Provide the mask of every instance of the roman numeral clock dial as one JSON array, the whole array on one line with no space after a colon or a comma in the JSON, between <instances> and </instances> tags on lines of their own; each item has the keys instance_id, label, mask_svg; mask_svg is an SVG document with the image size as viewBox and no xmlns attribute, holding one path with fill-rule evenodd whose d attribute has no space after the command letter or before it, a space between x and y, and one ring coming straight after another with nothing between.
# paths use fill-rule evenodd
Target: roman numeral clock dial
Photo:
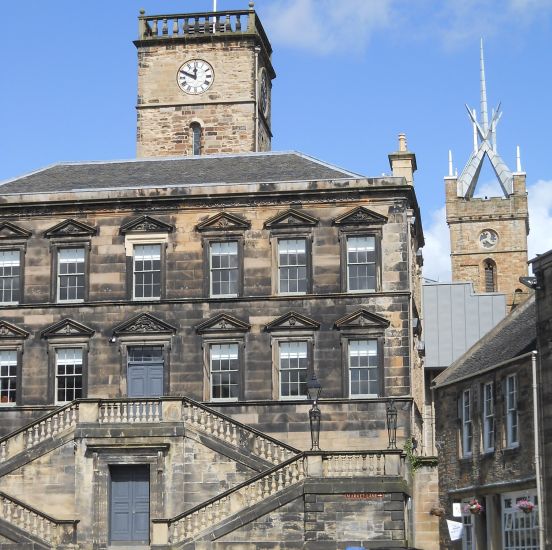
<instances>
[{"instance_id":1,"label":"roman numeral clock dial","mask_svg":"<svg viewBox=\"0 0 552 550\"><path fill-rule=\"evenodd\" d=\"M214 80L214 71L211 65L206 61L198 59L192 59L184 63L177 72L177 82L181 89L187 94L196 95L203 93L210 88Z\"/></svg>"}]
</instances>

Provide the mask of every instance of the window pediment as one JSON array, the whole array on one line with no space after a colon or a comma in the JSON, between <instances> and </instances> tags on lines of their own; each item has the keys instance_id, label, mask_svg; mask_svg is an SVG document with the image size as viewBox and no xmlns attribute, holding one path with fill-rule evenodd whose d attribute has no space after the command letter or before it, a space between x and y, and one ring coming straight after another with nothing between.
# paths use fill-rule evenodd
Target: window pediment
<instances>
[{"instance_id":1,"label":"window pediment","mask_svg":"<svg viewBox=\"0 0 552 550\"><path fill-rule=\"evenodd\" d=\"M49 238L62 237L90 237L97 234L97 228L73 219L67 219L44 232L44 237Z\"/></svg>"},{"instance_id":2,"label":"window pediment","mask_svg":"<svg viewBox=\"0 0 552 550\"><path fill-rule=\"evenodd\" d=\"M246 230L250 228L251 224L249 221L237 215L226 212L221 212L197 224L196 228L198 232L211 231L219 231Z\"/></svg>"},{"instance_id":3,"label":"window pediment","mask_svg":"<svg viewBox=\"0 0 552 550\"><path fill-rule=\"evenodd\" d=\"M118 325L113 328L113 335L150 334L156 335L163 334L174 334L178 330L174 326L147 313L142 313Z\"/></svg>"},{"instance_id":4,"label":"window pediment","mask_svg":"<svg viewBox=\"0 0 552 550\"><path fill-rule=\"evenodd\" d=\"M26 339L30 334L29 332L14 325L6 321L0 321L0 339L15 339L13 338L22 339Z\"/></svg>"},{"instance_id":5,"label":"window pediment","mask_svg":"<svg viewBox=\"0 0 552 550\"><path fill-rule=\"evenodd\" d=\"M96 334L94 330L78 322L68 318L67 318L48 327L41 332L41 337L47 339L54 337L84 337L89 338Z\"/></svg>"},{"instance_id":6,"label":"window pediment","mask_svg":"<svg viewBox=\"0 0 552 550\"><path fill-rule=\"evenodd\" d=\"M280 330L318 330L320 326L320 323L301 314L292 311L276 319L265 326L265 330L269 332Z\"/></svg>"},{"instance_id":7,"label":"window pediment","mask_svg":"<svg viewBox=\"0 0 552 550\"><path fill-rule=\"evenodd\" d=\"M320 223L318 219L304 212L294 209L289 209L267 220L264 225L266 229L278 229L290 227L292 228L297 227L313 227Z\"/></svg>"},{"instance_id":8,"label":"window pediment","mask_svg":"<svg viewBox=\"0 0 552 550\"><path fill-rule=\"evenodd\" d=\"M174 226L166 223L162 221L146 215L145 215L135 218L124 224L120 228L120 233L124 234L132 232L147 233L151 233L164 232L169 233L174 230Z\"/></svg>"},{"instance_id":9,"label":"window pediment","mask_svg":"<svg viewBox=\"0 0 552 550\"><path fill-rule=\"evenodd\" d=\"M9 239L26 239L30 237L32 233L31 231L22 228L8 221L0 222L0 240Z\"/></svg>"},{"instance_id":10,"label":"window pediment","mask_svg":"<svg viewBox=\"0 0 552 550\"><path fill-rule=\"evenodd\" d=\"M196 332L199 334L229 332L246 332L250 330L251 325L231 315L225 313L221 313L202 323L196 327Z\"/></svg>"},{"instance_id":11,"label":"window pediment","mask_svg":"<svg viewBox=\"0 0 552 550\"><path fill-rule=\"evenodd\" d=\"M366 329L373 328L384 329L388 327L390 323L388 320L363 308L358 310L339 319L335 323L335 327L340 330L347 329L360 329L358 328Z\"/></svg>"},{"instance_id":12,"label":"window pediment","mask_svg":"<svg viewBox=\"0 0 552 550\"><path fill-rule=\"evenodd\" d=\"M388 219L387 217L362 206L356 208L339 216L332 221L336 225L379 225L387 223Z\"/></svg>"}]
</instances>

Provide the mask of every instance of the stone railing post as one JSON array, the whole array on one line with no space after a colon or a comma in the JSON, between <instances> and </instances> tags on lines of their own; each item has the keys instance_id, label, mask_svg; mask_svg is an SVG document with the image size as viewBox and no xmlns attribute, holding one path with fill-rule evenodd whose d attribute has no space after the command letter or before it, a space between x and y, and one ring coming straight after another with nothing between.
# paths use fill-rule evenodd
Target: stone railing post
<instances>
[{"instance_id":1,"label":"stone railing post","mask_svg":"<svg viewBox=\"0 0 552 550\"><path fill-rule=\"evenodd\" d=\"M152 520L152 535L151 545L169 545L169 523L165 520Z\"/></svg>"},{"instance_id":2,"label":"stone railing post","mask_svg":"<svg viewBox=\"0 0 552 550\"><path fill-rule=\"evenodd\" d=\"M183 402L180 400L169 400L163 399L161 402L161 415L162 421L167 422L180 422L183 417Z\"/></svg>"},{"instance_id":3,"label":"stone railing post","mask_svg":"<svg viewBox=\"0 0 552 550\"><path fill-rule=\"evenodd\" d=\"M95 423L99 421L99 401L91 402L79 402L79 423Z\"/></svg>"},{"instance_id":4,"label":"stone railing post","mask_svg":"<svg viewBox=\"0 0 552 550\"><path fill-rule=\"evenodd\" d=\"M306 472L305 472L308 477L323 477L323 460L322 455L307 455L306 458Z\"/></svg>"},{"instance_id":5,"label":"stone railing post","mask_svg":"<svg viewBox=\"0 0 552 550\"><path fill-rule=\"evenodd\" d=\"M146 35L146 23L143 17L145 14L145 10L141 9L140 12L140 16L138 21L139 29L139 33L138 35L140 40L144 38Z\"/></svg>"}]
</instances>

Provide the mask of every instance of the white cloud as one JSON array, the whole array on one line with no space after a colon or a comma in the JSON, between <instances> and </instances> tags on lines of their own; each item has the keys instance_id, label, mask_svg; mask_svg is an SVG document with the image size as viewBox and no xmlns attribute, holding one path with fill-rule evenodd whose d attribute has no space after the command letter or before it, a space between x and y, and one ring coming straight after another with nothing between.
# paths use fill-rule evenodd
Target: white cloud
<instances>
[{"instance_id":1,"label":"white cloud","mask_svg":"<svg viewBox=\"0 0 552 550\"><path fill-rule=\"evenodd\" d=\"M528 237L528 253L529 259L552 249L552 181L540 180L528 186L529 214L530 233ZM424 260L423 275L428 278L441 281L451 281L449 230L446 221L445 206L431 213L429 221L424 230L426 244L423 250Z\"/></svg>"},{"instance_id":2,"label":"white cloud","mask_svg":"<svg viewBox=\"0 0 552 550\"><path fill-rule=\"evenodd\" d=\"M278 42L324 54L337 51L363 51L375 31L387 27L392 19L391 15L393 0L274 0L266 8L266 20L270 28L270 34Z\"/></svg>"},{"instance_id":3,"label":"white cloud","mask_svg":"<svg viewBox=\"0 0 552 550\"><path fill-rule=\"evenodd\" d=\"M529 259L552 249L552 181L540 180L528 187L529 209L529 219L530 231L528 239L528 247Z\"/></svg>"},{"instance_id":4,"label":"white cloud","mask_svg":"<svg viewBox=\"0 0 552 550\"><path fill-rule=\"evenodd\" d=\"M434 280L441 281L450 281L451 277L450 250L450 243L449 230L446 221L446 215L445 206L431 213L429 224L424 230L425 244L423 252L424 261L423 272L424 277Z\"/></svg>"}]
</instances>

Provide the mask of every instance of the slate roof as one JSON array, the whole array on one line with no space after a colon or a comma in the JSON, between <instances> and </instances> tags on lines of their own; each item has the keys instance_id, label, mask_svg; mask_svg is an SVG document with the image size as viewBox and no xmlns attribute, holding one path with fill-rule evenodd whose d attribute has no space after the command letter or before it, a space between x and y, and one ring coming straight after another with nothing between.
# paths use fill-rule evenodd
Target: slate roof
<instances>
[{"instance_id":1,"label":"slate roof","mask_svg":"<svg viewBox=\"0 0 552 550\"><path fill-rule=\"evenodd\" d=\"M223 184L277 182L353 178L363 177L311 157L295 152L271 152L191 157L143 159L122 161L71 163L60 163L5 182L0 187L0 194L68 192L105 189L184 186L203 184Z\"/></svg>"},{"instance_id":2,"label":"slate roof","mask_svg":"<svg viewBox=\"0 0 552 550\"><path fill-rule=\"evenodd\" d=\"M439 375L435 379L433 383L434 387L444 386L479 373L501 363L533 350L536 346L536 310L535 295L516 308L489 332Z\"/></svg>"}]
</instances>

